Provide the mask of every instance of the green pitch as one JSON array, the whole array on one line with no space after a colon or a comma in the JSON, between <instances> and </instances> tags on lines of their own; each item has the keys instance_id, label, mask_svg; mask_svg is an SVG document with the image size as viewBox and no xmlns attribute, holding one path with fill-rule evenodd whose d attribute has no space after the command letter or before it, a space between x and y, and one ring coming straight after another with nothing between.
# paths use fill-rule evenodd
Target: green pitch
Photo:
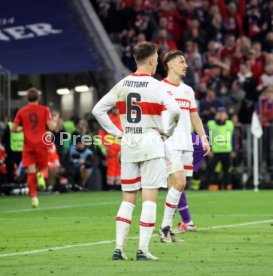
<instances>
[{"instance_id":1,"label":"green pitch","mask_svg":"<svg viewBox=\"0 0 273 276\"><path fill-rule=\"evenodd\" d=\"M166 194L163 190L159 197L157 222L150 248L151 252L161 260L152 262L135 262L135 255L138 244L138 225L140 214L140 197L134 213L126 253L130 260L126 261L112 261L111 256L114 249L115 229L115 216L120 203L121 192L82 193L55 195L40 195L40 209L31 209L29 197L23 196L0 197L0 275L134 275L233 275L248 276L273 275L273 191L261 191L257 193L251 191L217 192L187 192L189 204L194 221L199 230L195 233L178 234L185 242L181 244L161 244L156 233L162 219L164 201ZM179 222L178 213L175 218L175 225Z\"/></svg>"}]
</instances>

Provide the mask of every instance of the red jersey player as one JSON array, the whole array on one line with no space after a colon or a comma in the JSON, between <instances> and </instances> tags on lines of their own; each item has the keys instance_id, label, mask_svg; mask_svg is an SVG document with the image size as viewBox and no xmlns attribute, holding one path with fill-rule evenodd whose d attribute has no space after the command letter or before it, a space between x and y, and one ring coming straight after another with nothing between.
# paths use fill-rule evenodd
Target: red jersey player
<instances>
[{"instance_id":1,"label":"red jersey player","mask_svg":"<svg viewBox=\"0 0 273 276\"><path fill-rule=\"evenodd\" d=\"M27 183L29 188L29 192L32 202L32 207L36 208L40 205L37 196L37 180L40 187L43 189L45 188L45 183L41 172L47 172L48 160L48 142L45 140L47 128L52 131L55 129L56 125L52 118L49 108L45 106L38 104L38 92L36 88L29 88L27 95L28 104L17 112L11 131L17 131L21 128L18 126L22 126L24 134L24 147L22 157L23 167L27 169Z\"/></svg>"}]
</instances>

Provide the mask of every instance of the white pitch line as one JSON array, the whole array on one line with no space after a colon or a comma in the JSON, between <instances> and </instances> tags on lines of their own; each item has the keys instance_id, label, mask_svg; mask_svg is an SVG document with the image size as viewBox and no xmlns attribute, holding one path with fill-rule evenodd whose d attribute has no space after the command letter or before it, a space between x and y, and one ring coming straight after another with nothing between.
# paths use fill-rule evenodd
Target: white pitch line
<instances>
[{"instance_id":1,"label":"white pitch line","mask_svg":"<svg viewBox=\"0 0 273 276\"><path fill-rule=\"evenodd\" d=\"M111 202L104 202L92 203L82 204L78 204L72 205L74 204L68 205L61 205L50 207L40 207L36 209L31 208L21 209L14 209L10 210L2 211L2 213L16 213L25 212L29 212L36 211L34 212L41 211L51 210L60 209L74 208L89 206L96 206L100 205L100 206L104 205L108 205L117 204L121 202L119 201L115 201ZM197 197L208 196L208 194L205 194L202 193L198 194L192 194L187 197ZM165 198L165 194L164 197L162 194L162 198ZM157 198L161 198L160 196Z\"/></svg>"},{"instance_id":2,"label":"white pitch line","mask_svg":"<svg viewBox=\"0 0 273 276\"><path fill-rule=\"evenodd\" d=\"M24 252L20 252L5 254L1 254L0 257L8 257L20 255L25 255L41 253L46 252L58 250L65 249L80 247L91 246L93 245L108 244L115 242L114 240L108 240L104 241L101 241L92 243L88 243L73 245L67 245L55 247L44 249L40 249L29 251Z\"/></svg>"},{"instance_id":3,"label":"white pitch line","mask_svg":"<svg viewBox=\"0 0 273 276\"><path fill-rule=\"evenodd\" d=\"M213 214L210 216L215 217L272 217L273 219L273 214ZM66 219L87 219L94 218L93 214L92 216L63 216L53 217L47 218L51 220L57 219L55 220ZM0 221L10 221L15 220L13 221L24 220L33 220L33 218L31 217L8 217L4 218L0 218ZM208 216L208 214L194 214L194 216ZM39 218L42 220L44 220L43 216ZM29 209L32 210L34 209Z\"/></svg>"},{"instance_id":4,"label":"white pitch line","mask_svg":"<svg viewBox=\"0 0 273 276\"><path fill-rule=\"evenodd\" d=\"M200 228L197 229L199 230L211 230L215 229L230 228L238 227L242 226L246 226L258 224L263 224L273 222L273 218L272 220L268 220L256 221L243 223L237 224L220 225L218 226L212 226Z\"/></svg>"},{"instance_id":5,"label":"white pitch line","mask_svg":"<svg viewBox=\"0 0 273 276\"><path fill-rule=\"evenodd\" d=\"M115 242L115 240L107 240L103 241L87 243L72 245L67 245L49 248L43 249L39 249L30 251L20 252L10 253L4 254L0 254L0 258L7 257L9 257L21 255L27 255L41 253L58 250L65 249L81 247L82 247L105 244L110 244ZM273 222L273 220L263 220L261 221L255 221L237 224L233 224L214 226L204 227L198 228L198 231L211 230L215 229L232 228L251 225L262 224ZM128 240L132 240L137 239L140 237L133 237L128 239ZM158 235L154 234L153 236L154 238Z\"/></svg>"},{"instance_id":6,"label":"white pitch line","mask_svg":"<svg viewBox=\"0 0 273 276\"><path fill-rule=\"evenodd\" d=\"M43 207L35 209L31 208L23 209L16 209L4 211L1 213L14 213L27 212L31 212L35 211L35 212L39 211L43 211L60 209L77 208L84 207L88 206L87 207L108 205L117 204L121 202L119 201L114 201L110 202L104 202L90 203L84 204L66 205L62 205L50 207Z\"/></svg>"},{"instance_id":7,"label":"white pitch line","mask_svg":"<svg viewBox=\"0 0 273 276\"><path fill-rule=\"evenodd\" d=\"M272 217L273 219L273 214L212 214L209 216L214 217L218 217L222 216L227 217ZM194 216L208 216L208 214L194 214Z\"/></svg>"},{"instance_id":8,"label":"white pitch line","mask_svg":"<svg viewBox=\"0 0 273 276\"><path fill-rule=\"evenodd\" d=\"M50 220L71 219L78 219L76 220L83 219L90 219L94 218L93 214L91 217L91 215L89 216L65 216L47 217L46 219ZM6 218L0 218L0 221L8 221L29 220L33 220L33 217L8 217ZM45 219L45 218L41 216L42 217L35 218L36 220L39 219L43 221L45 220Z\"/></svg>"}]
</instances>

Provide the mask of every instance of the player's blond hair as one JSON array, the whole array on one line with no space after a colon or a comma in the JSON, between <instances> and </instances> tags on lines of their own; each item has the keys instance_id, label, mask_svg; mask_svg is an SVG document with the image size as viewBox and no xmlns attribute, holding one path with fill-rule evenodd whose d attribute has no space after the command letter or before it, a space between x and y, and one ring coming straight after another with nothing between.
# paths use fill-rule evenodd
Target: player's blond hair
<instances>
[{"instance_id":1,"label":"player's blond hair","mask_svg":"<svg viewBox=\"0 0 273 276\"><path fill-rule=\"evenodd\" d=\"M140 63L144 62L147 58L152 56L153 55L157 52L157 45L151 42L143 41L141 42L136 44L133 49L133 53L136 63Z\"/></svg>"}]
</instances>

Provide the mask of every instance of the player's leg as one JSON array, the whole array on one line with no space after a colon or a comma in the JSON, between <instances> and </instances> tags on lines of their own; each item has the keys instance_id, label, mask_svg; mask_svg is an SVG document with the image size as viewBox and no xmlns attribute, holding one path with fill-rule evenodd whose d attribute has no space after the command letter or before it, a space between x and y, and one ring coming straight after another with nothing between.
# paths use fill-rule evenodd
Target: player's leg
<instances>
[{"instance_id":1,"label":"player's leg","mask_svg":"<svg viewBox=\"0 0 273 276\"><path fill-rule=\"evenodd\" d=\"M194 147L193 158L193 176L191 180L191 189L194 190L199 190L201 181L200 177L198 174L198 172L204 160L204 156L205 152L202 145L202 141L201 141L200 137L193 133L192 135L193 149Z\"/></svg>"},{"instance_id":2,"label":"player's leg","mask_svg":"<svg viewBox=\"0 0 273 276\"><path fill-rule=\"evenodd\" d=\"M156 201L158 193L158 189L157 188L153 189L147 189L143 188L142 191L142 208L139 225L139 232L140 230L139 239L139 247L137 253L137 260L157 260L158 258L152 255L149 251L149 246L150 240L152 236L156 220L156 212L157 206Z\"/></svg>"},{"instance_id":3,"label":"player's leg","mask_svg":"<svg viewBox=\"0 0 273 276\"><path fill-rule=\"evenodd\" d=\"M31 199L32 207L35 208L39 207L39 203L37 195L37 188L36 171L36 165L34 164L32 164L27 167L27 183L29 190L29 195Z\"/></svg>"},{"instance_id":4,"label":"player's leg","mask_svg":"<svg viewBox=\"0 0 273 276\"><path fill-rule=\"evenodd\" d=\"M178 171L169 176L172 180L173 185L169 190L167 194L165 205L163 218L160 230L159 231L160 238L162 242L168 243L175 242L180 242L183 240L179 240L171 231L173 223L173 218L176 210L178 206L179 200L181 196L183 190L184 190L186 179L183 171Z\"/></svg>"},{"instance_id":5,"label":"player's leg","mask_svg":"<svg viewBox=\"0 0 273 276\"><path fill-rule=\"evenodd\" d=\"M124 252L125 252L125 245L126 241L129 231L131 223L133 211L134 209L138 191L134 191L130 192L123 191L123 197L122 202L118 211L116 218L116 247L112 257L112 260L126 260L127 258Z\"/></svg>"},{"instance_id":6,"label":"player's leg","mask_svg":"<svg viewBox=\"0 0 273 276\"><path fill-rule=\"evenodd\" d=\"M141 164L141 175L142 197L142 209L140 218L139 229L140 227L139 247L137 253L137 260L157 260L158 258L152 255L149 251L149 244L151 239L155 224L156 220L156 211L157 207L156 203L158 192L159 187L166 187L165 161L163 157L150 160L146 161Z\"/></svg>"},{"instance_id":7,"label":"player's leg","mask_svg":"<svg viewBox=\"0 0 273 276\"><path fill-rule=\"evenodd\" d=\"M177 231L183 233L181 232L190 231L197 231L197 229L193 222L189 209L187 201L187 199L185 191L184 191L181 196L178 205L178 209L182 220L178 225L178 227Z\"/></svg>"},{"instance_id":8,"label":"player's leg","mask_svg":"<svg viewBox=\"0 0 273 276\"><path fill-rule=\"evenodd\" d=\"M43 192L46 188L46 181L48 178L48 168L44 167L45 168L38 168L38 170L36 174L38 188L39 187Z\"/></svg>"},{"instance_id":9,"label":"player's leg","mask_svg":"<svg viewBox=\"0 0 273 276\"><path fill-rule=\"evenodd\" d=\"M176 210L180 197L186 185L186 178L184 172L183 164L181 158L182 152L171 148L171 146L167 144L166 150L167 170L168 171L171 185L167 194L162 224L159 233L161 242L170 243L173 241L178 241L178 240L171 231L171 226L172 228L174 214Z\"/></svg>"},{"instance_id":10,"label":"player's leg","mask_svg":"<svg viewBox=\"0 0 273 276\"><path fill-rule=\"evenodd\" d=\"M37 186L36 173L35 156L32 150L30 149L24 149L22 155L22 163L24 168L26 168L27 176L27 183L29 190L29 196L30 196L33 208L37 208L39 205L39 203L37 195Z\"/></svg>"},{"instance_id":11,"label":"player's leg","mask_svg":"<svg viewBox=\"0 0 273 276\"><path fill-rule=\"evenodd\" d=\"M182 156L184 167L188 180L193 176L193 172L197 173L204 159L204 153L205 153L203 149L202 142L199 136L194 133L192 133L192 141L194 152L184 152L183 156ZM178 208L182 221L180 222L178 226L178 231L180 232L191 231L196 231L196 228L193 223L189 209L187 201L186 193L184 191L181 196L179 201Z\"/></svg>"},{"instance_id":12,"label":"player's leg","mask_svg":"<svg viewBox=\"0 0 273 276\"><path fill-rule=\"evenodd\" d=\"M41 190L45 190L46 188L46 180L48 177L48 149L46 148L39 148L35 149L35 162L37 165L38 170L36 175L37 179L37 183L39 187Z\"/></svg>"},{"instance_id":13,"label":"player's leg","mask_svg":"<svg viewBox=\"0 0 273 276\"><path fill-rule=\"evenodd\" d=\"M183 191L179 200L178 206L177 210L178 209L181 219L181 221L178 225L178 232L182 232L181 233L186 231L186 224L190 222L191 222L191 217L190 212L188 206L187 199L185 191Z\"/></svg>"},{"instance_id":14,"label":"player's leg","mask_svg":"<svg viewBox=\"0 0 273 276\"><path fill-rule=\"evenodd\" d=\"M140 182L141 178L140 177L139 164L135 163L123 162L121 166L121 179L123 195L122 203L121 204L116 217L116 247L114 253L112 257L113 260L126 260L127 258L124 252L125 250L125 245L126 239L128 235L130 226L131 224L132 216L136 201L137 197L137 193L140 188Z\"/></svg>"},{"instance_id":15,"label":"player's leg","mask_svg":"<svg viewBox=\"0 0 273 276\"><path fill-rule=\"evenodd\" d=\"M196 228L193 223L188 205L187 199L185 191L183 191L178 204L178 210L182 220L179 224L178 226L178 230L179 232L192 231L196 231ZM184 171L186 176L188 180L192 177L194 165L193 164L193 152L187 151L183 151L182 156L182 161L184 165Z\"/></svg>"}]
</instances>

